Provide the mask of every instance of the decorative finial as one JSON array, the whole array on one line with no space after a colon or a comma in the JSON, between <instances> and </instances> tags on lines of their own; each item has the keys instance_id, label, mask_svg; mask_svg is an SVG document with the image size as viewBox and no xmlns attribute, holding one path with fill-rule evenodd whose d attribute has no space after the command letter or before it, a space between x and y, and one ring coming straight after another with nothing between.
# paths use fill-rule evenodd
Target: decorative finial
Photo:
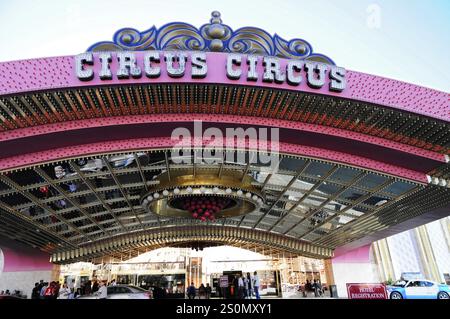
<instances>
[{"instance_id":1,"label":"decorative finial","mask_svg":"<svg viewBox=\"0 0 450 319\"><path fill-rule=\"evenodd\" d=\"M226 35L226 31L223 25L222 26L222 21L220 17L221 16L220 12L214 10L211 14L211 21L210 19L211 24L208 26L207 33L212 39L210 45L210 50L213 51L220 51L224 48L223 39Z\"/></svg>"},{"instance_id":2,"label":"decorative finial","mask_svg":"<svg viewBox=\"0 0 450 319\"><path fill-rule=\"evenodd\" d=\"M213 23L217 23L221 24L222 22L221 17L220 19L221 15L219 11L214 11L211 13L211 17L210 21L213 25Z\"/></svg>"}]
</instances>

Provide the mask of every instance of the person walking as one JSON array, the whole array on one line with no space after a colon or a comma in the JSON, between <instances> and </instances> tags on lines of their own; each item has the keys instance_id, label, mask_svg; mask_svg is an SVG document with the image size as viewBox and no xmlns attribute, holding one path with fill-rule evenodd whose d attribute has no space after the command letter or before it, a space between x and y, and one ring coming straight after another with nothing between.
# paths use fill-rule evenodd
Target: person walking
<instances>
[{"instance_id":1,"label":"person walking","mask_svg":"<svg viewBox=\"0 0 450 319\"><path fill-rule=\"evenodd\" d=\"M253 286L255 293L256 299L261 299L259 293L260 281L259 277L257 273L257 271L254 272L253 281Z\"/></svg>"}]
</instances>

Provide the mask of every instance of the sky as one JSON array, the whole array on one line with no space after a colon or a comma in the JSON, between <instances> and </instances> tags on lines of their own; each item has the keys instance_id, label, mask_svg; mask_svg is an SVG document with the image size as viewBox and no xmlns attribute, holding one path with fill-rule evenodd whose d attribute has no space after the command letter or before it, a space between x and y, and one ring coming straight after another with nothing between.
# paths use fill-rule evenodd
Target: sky
<instances>
[{"instance_id":1,"label":"sky","mask_svg":"<svg viewBox=\"0 0 450 319\"><path fill-rule=\"evenodd\" d=\"M300 38L309 42L315 52L327 55L338 65L347 69L391 78L443 91L450 92L450 0L326 0L304 1L298 0L282 1L228 0L224 1L186 0L155 1L151 0L38 0L0 0L0 61L7 61L32 58L77 54L83 52L93 43L111 40L115 31L124 27L131 27L143 31L154 25L158 27L170 22L186 22L198 27L209 22L211 12L217 10L221 12L223 22L234 29L246 26L253 26L261 28L272 34L276 33L284 39Z\"/></svg>"}]
</instances>

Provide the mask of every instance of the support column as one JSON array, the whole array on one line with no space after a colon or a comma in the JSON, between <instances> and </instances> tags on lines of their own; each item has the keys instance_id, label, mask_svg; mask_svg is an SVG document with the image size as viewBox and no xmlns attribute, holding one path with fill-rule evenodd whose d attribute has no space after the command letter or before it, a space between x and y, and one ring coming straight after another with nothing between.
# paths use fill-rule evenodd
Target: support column
<instances>
[{"instance_id":1,"label":"support column","mask_svg":"<svg viewBox=\"0 0 450 319\"><path fill-rule=\"evenodd\" d=\"M330 258L324 260L324 265L326 278L327 282L326 280L327 285L335 285L335 281L333 271L332 259Z\"/></svg>"},{"instance_id":2,"label":"support column","mask_svg":"<svg viewBox=\"0 0 450 319\"><path fill-rule=\"evenodd\" d=\"M347 294L346 283L375 283L380 282L376 274L376 270L370 259L370 245L367 245L353 250L347 251L338 248L335 252L335 257L333 258L331 263L334 282L337 287L338 298L347 298Z\"/></svg>"},{"instance_id":3,"label":"support column","mask_svg":"<svg viewBox=\"0 0 450 319\"><path fill-rule=\"evenodd\" d=\"M37 249L32 248L11 240L2 237L0 240L0 290L9 290L11 293L15 290L19 290L23 295L27 295L27 298L31 298L31 293L35 283L43 280L46 282L54 281L59 279L59 267L49 262L50 255Z\"/></svg>"}]
</instances>

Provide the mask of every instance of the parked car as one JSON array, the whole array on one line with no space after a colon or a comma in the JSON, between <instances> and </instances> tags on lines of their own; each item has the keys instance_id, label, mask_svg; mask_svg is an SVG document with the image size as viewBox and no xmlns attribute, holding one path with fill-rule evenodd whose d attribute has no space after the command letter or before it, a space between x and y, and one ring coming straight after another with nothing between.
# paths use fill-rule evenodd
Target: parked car
<instances>
[{"instance_id":1,"label":"parked car","mask_svg":"<svg viewBox=\"0 0 450 319\"><path fill-rule=\"evenodd\" d=\"M107 299L152 299L153 295L151 291L146 290L142 288L131 285L118 285L114 286L107 286ZM82 295L76 299L98 299L98 297L95 293L90 295Z\"/></svg>"},{"instance_id":2,"label":"parked car","mask_svg":"<svg viewBox=\"0 0 450 319\"><path fill-rule=\"evenodd\" d=\"M421 280L414 279L416 280L400 280L393 284L386 287L388 295L390 299L450 299L450 286L444 284L440 284L432 281L419 279Z\"/></svg>"}]
</instances>

